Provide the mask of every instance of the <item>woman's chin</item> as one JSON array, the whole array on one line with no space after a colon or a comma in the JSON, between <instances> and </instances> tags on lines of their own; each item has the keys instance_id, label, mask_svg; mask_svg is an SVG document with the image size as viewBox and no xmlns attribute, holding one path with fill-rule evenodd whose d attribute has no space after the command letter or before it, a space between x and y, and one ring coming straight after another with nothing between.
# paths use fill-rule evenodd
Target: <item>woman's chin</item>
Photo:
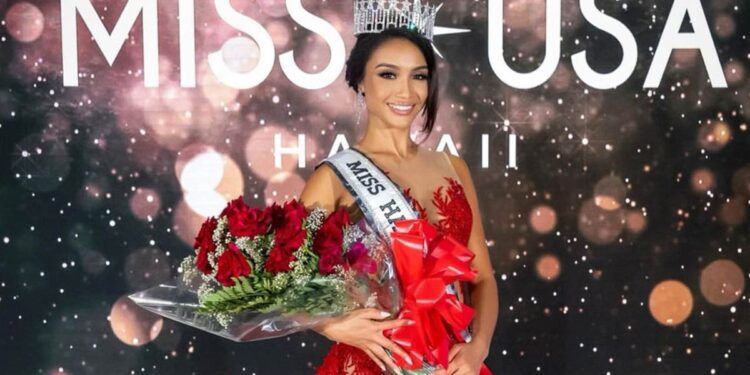
<instances>
[{"instance_id":1,"label":"woman's chin","mask_svg":"<svg viewBox=\"0 0 750 375\"><path fill-rule=\"evenodd\" d=\"M390 128L405 129L409 129L414 119L414 117L399 116L399 117L389 119L388 124Z\"/></svg>"}]
</instances>

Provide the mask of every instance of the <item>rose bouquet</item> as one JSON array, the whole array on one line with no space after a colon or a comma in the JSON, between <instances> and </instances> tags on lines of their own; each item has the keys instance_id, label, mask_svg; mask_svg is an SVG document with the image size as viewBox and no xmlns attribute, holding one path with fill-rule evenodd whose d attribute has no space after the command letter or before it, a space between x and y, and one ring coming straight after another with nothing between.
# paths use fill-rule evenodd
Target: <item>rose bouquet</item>
<instances>
[{"instance_id":1,"label":"rose bouquet","mask_svg":"<svg viewBox=\"0 0 750 375\"><path fill-rule=\"evenodd\" d=\"M352 224L346 209L339 209L328 215L321 209L308 210L295 200L261 209L248 207L240 197L230 202L218 217L208 218L202 225L194 243L195 254L185 258L180 265L181 277L170 285L162 285L130 296L140 305L165 316L237 341L247 341L280 336L308 328L324 317L337 315L359 307L376 307L396 313L400 299L397 281L387 245L363 222Z\"/></svg>"},{"instance_id":2,"label":"rose bouquet","mask_svg":"<svg viewBox=\"0 0 750 375\"><path fill-rule=\"evenodd\" d=\"M412 361L394 356L402 374L431 374L440 366L447 368L449 348L454 344L471 340L467 329L474 311L459 300L453 288L453 283L470 281L477 275L470 265L473 256L472 252L422 219L395 221L388 239L378 234L363 220L353 225L346 210L340 209L328 214L322 209L307 210L295 200L261 209L248 207L240 197L230 202L217 218L208 218L202 225L194 243L194 253L183 260L180 267L182 275L176 280L129 296L140 306L164 316L236 341L250 341L283 336L312 327L324 317L335 316L360 307L372 307L391 312L399 318L412 320L416 324L391 329L384 334L405 349Z\"/></svg>"}]
</instances>

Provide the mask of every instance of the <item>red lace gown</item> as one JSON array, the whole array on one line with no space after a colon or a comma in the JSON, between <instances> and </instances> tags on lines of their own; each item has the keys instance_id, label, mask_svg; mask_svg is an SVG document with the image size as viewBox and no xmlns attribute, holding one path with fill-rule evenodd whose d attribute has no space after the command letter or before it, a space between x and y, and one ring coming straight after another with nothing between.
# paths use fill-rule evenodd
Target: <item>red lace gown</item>
<instances>
[{"instance_id":1,"label":"red lace gown","mask_svg":"<svg viewBox=\"0 0 750 375\"><path fill-rule=\"evenodd\" d=\"M460 243L467 245L470 235L472 224L472 216L471 209L464 192L462 185L453 178L446 177L449 186L441 186L434 191L432 202L441 218L437 223L432 223L443 233L451 236ZM335 343L325 357L322 364L316 371L316 375L330 375L349 374L366 375L375 374L380 375L384 374L380 367L367 356L364 352L357 348L341 343ZM427 219L426 211L420 203L411 197L408 189L403 192L411 200L413 208L419 213L420 218Z\"/></svg>"}]
</instances>

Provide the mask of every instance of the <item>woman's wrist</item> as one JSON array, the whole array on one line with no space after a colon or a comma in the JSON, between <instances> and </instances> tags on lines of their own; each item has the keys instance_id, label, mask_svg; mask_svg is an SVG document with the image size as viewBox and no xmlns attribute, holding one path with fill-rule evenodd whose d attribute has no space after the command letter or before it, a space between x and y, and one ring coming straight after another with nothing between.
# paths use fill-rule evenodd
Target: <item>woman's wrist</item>
<instances>
[{"instance_id":1,"label":"woman's wrist","mask_svg":"<svg viewBox=\"0 0 750 375\"><path fill-rule=\"evenodd\" d=\"M489 355L489 350L491 339L488 339L483 336L474 336L469 344L475 347L481 354L484 361Z\"/></svg>"},{"instance_id":2,"label":"woman's wrist","mask_svg":"<svg viewBox=\"0 0 750 375\"><path fill-rule=\"evenodd\" d=\"M331 338L329 333L331 324L334 320L336 318L324 318L319 322L312 327L312 331L313 330L323 336L332 341L336 341Z\"/></svg>"}]
</instances>

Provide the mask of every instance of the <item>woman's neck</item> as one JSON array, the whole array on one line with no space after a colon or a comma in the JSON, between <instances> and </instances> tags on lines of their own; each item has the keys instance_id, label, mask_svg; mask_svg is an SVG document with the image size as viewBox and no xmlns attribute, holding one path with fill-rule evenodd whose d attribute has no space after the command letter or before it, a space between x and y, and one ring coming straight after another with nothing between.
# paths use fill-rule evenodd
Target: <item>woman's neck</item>
<instances>
[{"instance_id":1,"label":"woman's neck","mask_svg":"<svg viewBox=\"0 0 750 375\"><path fill-rule=\"evenodd\" d=\"M411 140L410 133L408 128L391 128L384 126L374 125L368 122L368 125L364 135L356 147L361 150L373 154L386 154L393 157L398 161L408 160L416 155L418 151L418 145Z\"/></svg>"}]
</instances>

